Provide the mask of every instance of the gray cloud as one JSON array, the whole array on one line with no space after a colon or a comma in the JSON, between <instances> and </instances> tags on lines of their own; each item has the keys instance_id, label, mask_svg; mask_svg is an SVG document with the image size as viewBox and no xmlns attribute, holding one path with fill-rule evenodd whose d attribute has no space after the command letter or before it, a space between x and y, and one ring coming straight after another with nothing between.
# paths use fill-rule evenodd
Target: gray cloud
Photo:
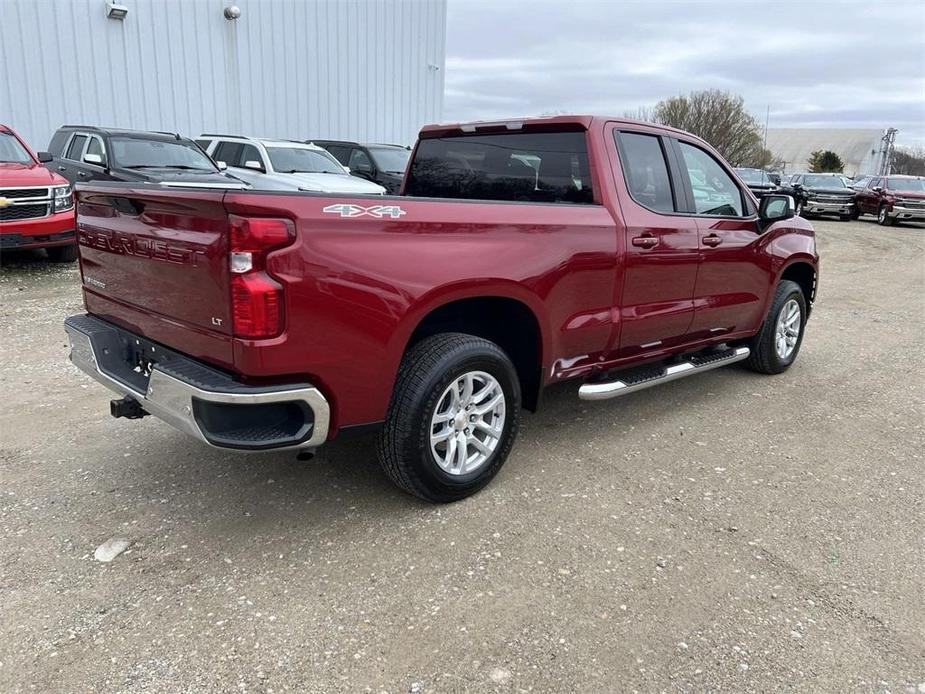
<instances>
[{"instance_id":1,"label":"gray cloud","mask_svg":"<svg viewBox=\"0 0 925 694\"><path fill-rule=\"evenodd\" d=\"M771 127L900 128L899 144L925 145L925 5L920 0L781 2L555 2L544 0L449 0L445 117L448 121L538 114L558 111L621 114L677 94L714 87L742 94L749 109L763 122L767 106L771 108Z\"/></svg>"}]
</instances>

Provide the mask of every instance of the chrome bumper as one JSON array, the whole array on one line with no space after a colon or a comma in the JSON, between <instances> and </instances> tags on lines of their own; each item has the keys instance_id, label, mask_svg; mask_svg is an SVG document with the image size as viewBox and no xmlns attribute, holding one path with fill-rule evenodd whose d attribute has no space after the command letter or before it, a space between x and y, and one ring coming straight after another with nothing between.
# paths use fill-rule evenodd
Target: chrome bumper
<instances>
[{"instance_id":1,"label":"chrome bumper","mask_svg":"<svg viewBox=\"0 0 925 694\"><path fill-rule=\"evenodd\" d=\"M896 205L895 204L889 213L891 218L899 220L921 220L925 221L925 209L917 208L908 208Z\"/></svg>"},{"instance_id":2,"label":"chrome bumper","mask_svg":"<svg viewBox=\"0 0 925 694\"><path fill-rule=\"evenodd\" d=\"M127 335L131 334L94 317L81 315L68 318L64 325L70 344L70 360L80 369L116 393L134 398L144 410L180 430L215 448L238 450L274 450L315 448L326 442L330 421L330 410L327 400L317 388L306 384L268 388L245 386L189 358L179 357L181 367L168 374L168 368L152 364L145 388L130 384L102 364L106 360L113 362L111 345L114 334ZM235 441L230 444L203 426L197 413L210 404L253 406L283 404L309 407L314 420L305 426L305 434L281 445L268 445L259 439ZM208 384L195 377L203 375L219 377ZM179 371L192 372L195 376L185 377ZM106 355L104 360L99 359L98 352ZM164 348L163 353L176 354Z\"/></svg>"},{"instance_id":3,"label":"chrome bumper","mask_svg":"<svg viewBox=\"0 0 925 694\"><path fill-rule=\"evenodd\" d=\"M849 214L854 211L854 203L819 202L812 200L805 201L803 211L809 213L826 213Z\"/></svg>"}]
</instances>

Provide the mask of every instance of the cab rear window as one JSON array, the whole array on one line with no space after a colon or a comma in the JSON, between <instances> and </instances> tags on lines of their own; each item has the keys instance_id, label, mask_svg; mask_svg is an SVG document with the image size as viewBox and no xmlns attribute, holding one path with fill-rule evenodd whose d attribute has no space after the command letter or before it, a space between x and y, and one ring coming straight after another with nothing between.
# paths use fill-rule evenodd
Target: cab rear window
<instances>
[{"instance_id":1,"label":"cab rear window","mask_svg":"<svg viewBox=\"0 0 925 694\"><path fill-rule=\"evenodd\" d=\"M555 132L551 133L507 133L431 138L420 141L411 164L405 194L409 196L555 203L594 204L594 197L588 159L586 136L584 132Z\"/></svg>"}]
</instances>

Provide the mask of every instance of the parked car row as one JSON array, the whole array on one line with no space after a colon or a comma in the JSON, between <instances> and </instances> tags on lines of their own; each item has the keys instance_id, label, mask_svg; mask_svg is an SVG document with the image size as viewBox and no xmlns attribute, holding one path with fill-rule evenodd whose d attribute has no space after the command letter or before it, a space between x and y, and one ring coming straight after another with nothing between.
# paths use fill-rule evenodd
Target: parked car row
<instances>
[{"instance_id":1,"label":"parked car row","mask_svg":"<svg viewBox=\"0 0 925 694\"><path fill-rule=\"evenodd\" d=\"M129 130L80 125L64 125L54 133L47 152L34 153L9 127L0 125L0 248L7 249L46 248L52 261L74 261L77 256L72 184L99 181L156 183L166 187L262 190L375 195L398 194L410 154L410 148L391 144L363 144L345 141L292 141L206 133L193 140L174 133Z\"/></svg>"},{"instance_id":2,"label":"parked car row","mask_svg":"<svg viewBox=\"0 0 925 694\"><path fill-rule=\"evenodd\" d=\"M759 169L737 167L736 172L757 198L776 193L788 194L794 198L797 214L805 216L834 215L844 221L856 219L865 214L873 215L881 225L890 225L900 221L925 221L925 178L919 177L896 175L885 176L863 175L850 179L840 173L794 173L785 177L775 184L771 173Z\"/></svg>"}]
</instances>

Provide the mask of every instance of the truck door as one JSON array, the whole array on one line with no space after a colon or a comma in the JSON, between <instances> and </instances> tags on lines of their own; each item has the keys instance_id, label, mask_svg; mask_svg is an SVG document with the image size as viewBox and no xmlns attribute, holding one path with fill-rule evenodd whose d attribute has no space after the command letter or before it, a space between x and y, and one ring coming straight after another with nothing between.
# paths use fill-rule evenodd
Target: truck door
<instances>
[{"instance_id":1,"label":"truck door","mask_svg":"<svg viewBox=\"0 0 925 694\"><path fill-rule=\"evenodd\" d=\"M699 260L698 227L695 219L683 213L683 198L677 184L677 165L667 139L659 134L641 129L621 129L613 129L622 175L617 171L615 177L625 225L625 261L622 299L618 308L620 328L617 356L621 357L669 348L686 341L693 315L693 294Z\"/></svg>"},{"instance_id":2,"label":"truck door","mask_svg":"<svg viewBox=\"0 0 925 694\"><path fill-rule=\"evenodd\" d=\"M762 320L765 300L770 282L770 262L765 254L759 253L760 228L757 213L749 194L739 187L726 167L712 154L698 144L672 138L671 143L675 150L690 211L699 228L701 259L694 290L694 316L689 337L693 340L706 339L756 328Z\"/></svg>"},{"instance_id":3,"label":"truck door","mask_svg":"<svg viewBox=\"0 0 925 694\"><path fill-rule=\"evenodd\" d=\"M72 183L76 183L80 180L77 175L77 167L80 161L88 139L87 135L80 133L74 133L70 138L65 147L60 158L57 158L55 163L57 171Z\"/></svg>"}]
</instances>

